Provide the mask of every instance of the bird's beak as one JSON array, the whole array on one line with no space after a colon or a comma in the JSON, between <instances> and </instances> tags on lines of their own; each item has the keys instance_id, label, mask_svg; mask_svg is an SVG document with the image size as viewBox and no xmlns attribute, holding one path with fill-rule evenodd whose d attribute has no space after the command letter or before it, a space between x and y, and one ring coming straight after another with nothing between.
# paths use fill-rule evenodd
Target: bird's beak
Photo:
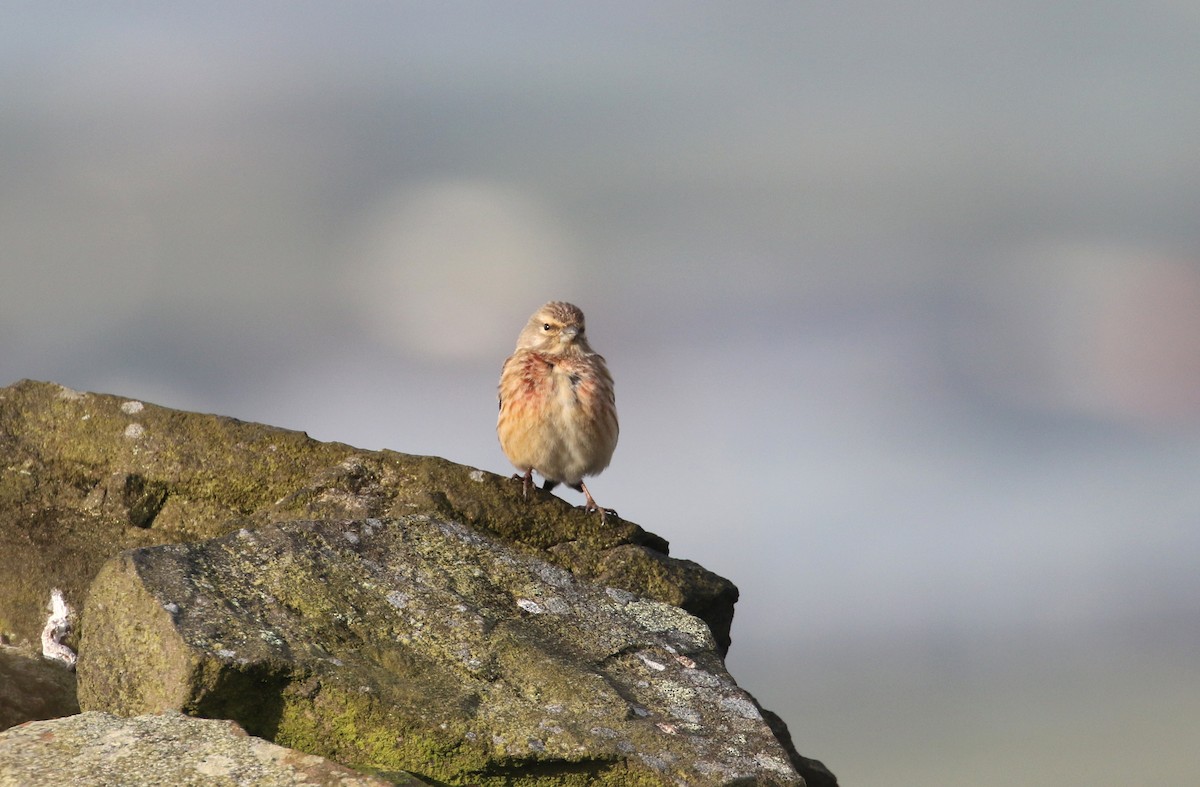
<instances>
[{"instance_id":1,"label":"bird's beak","mask_svg":"<svg viewBox=\"0 0 1200 787\"><path fill-rule=\"evenodd\" d=\"M572 342L574 341L578 333L578 328L572 326L564 328L561 335L564 337L565 341Z\"/></svg>"}]
</instances>

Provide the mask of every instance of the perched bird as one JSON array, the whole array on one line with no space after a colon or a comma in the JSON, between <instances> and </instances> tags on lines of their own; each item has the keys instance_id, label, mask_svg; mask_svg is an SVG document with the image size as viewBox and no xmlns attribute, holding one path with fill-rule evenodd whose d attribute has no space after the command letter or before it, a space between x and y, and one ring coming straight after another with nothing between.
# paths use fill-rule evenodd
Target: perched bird
<instances>
[{"instance_id":1,"label":"perched bird","mask_svg":"<svg viewBox=\"0 0 1200 787\"><path fill-rule=\"evenodd\" d=\"M535 470L546 480L542 488L549 490L561 482L586 495L586 511L600 511L602 523L607 512L596 504L582 478L598 474L608 466L619 438L613 381L603 357L595 353L588 344L582 310L570 303L551 301L534 313L518 337L516 349L504 364L498 387L499 411L497 430L500 444L507 457L523 474L523 491L526 497Z\"/></svg>"}]
</instances>

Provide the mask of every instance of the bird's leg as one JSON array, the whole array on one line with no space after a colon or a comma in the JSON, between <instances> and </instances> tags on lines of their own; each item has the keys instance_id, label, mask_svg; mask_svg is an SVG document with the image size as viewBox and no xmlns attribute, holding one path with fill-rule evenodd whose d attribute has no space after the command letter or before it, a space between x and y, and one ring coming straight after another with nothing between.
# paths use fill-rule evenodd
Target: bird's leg
<instances>
[{"instance_id":1,"label":"bird's leg","mask_svg":"<svg viewBox=\"0 0 1200 787\"><path fill-rule=\"evenodd\" d=\"M510 480L521 480L523 484L523 499L528 500L528 490L533 483L532 476L532 468L525 472L524 475L514 473Z\"/></svg>"},{"instance_id":2,"label":"bird's leg","mask_svg":"<svg viewBox=\"0 0 1200 787\"><path fill-rule=\"evenodd\" d=\"M582 491L586 498L585 510L589 512L599 511L601 518L601 524L606 523L606 516L610 514L617 518L618 515L614 510L601 508L596 503L586 486L581 480L578 486L579 491Z\"/></svg>"}]
</instances>

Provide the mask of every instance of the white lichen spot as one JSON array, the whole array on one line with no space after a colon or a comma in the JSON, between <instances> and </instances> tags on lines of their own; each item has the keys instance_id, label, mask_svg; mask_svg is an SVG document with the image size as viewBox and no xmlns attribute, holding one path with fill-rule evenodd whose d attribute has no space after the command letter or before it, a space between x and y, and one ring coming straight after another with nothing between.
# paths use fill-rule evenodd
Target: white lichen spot
<instances>
[{"instance_id":1,"label":"white lichen spot","mask_svg":"<svg viewBox=\"0 0 1200 787\"><path fill-rule=\"evenodd\" d=\"M660 694L676 706L690 705L694 702L697 694L696 690L681 683L669 680L659 682L656 686Z\"/></svg>"},{"instance_id":2,"label":"white lichen spot","mask_svg":"<svg viewBox=\"0 0 1200 787\"><path fill-rule=\"evenodd\" d=\"M327 660L329 663L337 667L340 667L344 665L343 661L335 657L329 657Z\"/></svg>"},{"instance_id":3,"label":"white lichen spot","mask_svg":"<svg viewBox=\"0 0 1200 787\"><path fill-rule=\"evenodd\" d=\"M777 773L790 775L794 772L791 765L778 757L767 754L763 752L759 752L754 758L755 763L759 766Z\"/></svg>"},{"instance_id":4,"label":"white lichen spot","mask_svg":"<svg viewBox=\"0 0 1200 787\"><path fill-rule=\"evenodd\" d=\"M357 533L353 531L348 530L343 533L343 538L350 543L356 545L360 543L360 539Z\"/></svg>"},{"instance_id":5,"label":"white lichen spot","mask_svg":"<svg viewBox=\"0 0 1200 787\"><path fill-rule=\"evenodd\" d=\"M395 590L386 594L386 600L394 607L398 609L402 609L407 606L410 598L408 594Z\"/></svg>"},{"instance_id":6,"label":"white lichen spot","mask_svg":"<svg viewBox=\"0 0 1200 787\"><path fill-rule=\"evenodd\" d=\"M216 651L217 655L223 659L232 659L236 657L236 652L232 650L228 649L220 649Z\"/></svg>"},{"instance_id":7,"label":"white lichen spot","mask_svg":"<svg viewBox=\"0 0 1200 787\"><path fill-rule=\"evenodd\" d=\"M145 431L144 427L138 423L131 423L124 429L124 437L131 439L136 439L141 437L144 435Z\"/></svg>"},{"instance_id":8,"label":"white lichen spot","mask_svg":"<svg viewBox=\"0 0 1200 787\"><path fill-rule=\"evenodd\" d=\"M121 404L120 409L125 413L129 415L133 415L140 412L144 409L143 403L139 401L131 400Z\"/></svg>"},{"instance_id":9,"label":"white lichen spot","mask_svg":"<svg viewBox=\"0 0 1200 787\"><path fill-rule=\"evenodd\" d=\"M106 758L118 763L134 753L134 746L138 741L138 734L127 728L121 728L103 733L97 740L99 747Z\"/></svg>"},{"instance_id":10,"label":"white lichen spot","mask_svg":"<svg viewBox=\"0 0 1200 787\"><path fill-rule=\"evenodd\" d=\"M662 671L666 669L666 665L660 663L639 652L638 656L641 661L648 667L656 671Z\"/></svg>"},{"instance_id":11,"label":"white lichen spot","mask_svg":"<svg viewBox=\"0 0 1200 787\"><path fill-rule=\"evenodd\" d=\"M55 588L51 590L50 603L50 614L41 634L42 652L44 658L60 662L71 670L75 667L77 656L63 641L72 631L74 611L67 603L60 589Z\"/></svg>"},{"instance_id":12,"label":"white lichen spot","mask_svg":"<svg viewBox=\"0 0 1200 787\"><path fill-rule=\"evenodd\" d=\"M701 723L701 715L695 710L689 707L677 706L671 706L668 710L673 717L690 724L697 725Z\"/></svg>"},{"instance_id":13,"label":"white lichen spot","mask_svg":"<svg viewBox=\"0 0 1200 787\"><path fill-rule=\"evenodd\" d=\"M735 696L729 696L721 699L719 704L724 708L744 718L752 720L759 720L762 718L761 713L755 704L746 698Z\"/></svg>"},{"instance_id":14,"label":"white lichen spot","mask_svg":"<svg viewBox=\"0 0 1200 787\"><path fill-rule=\"evenodd\" d=\"M571 611L571 607L567 602L560 598L556 597L552 597L545 600L546 607L552 614L566 614Z\"/></svg>"},{"instance_id":15,"label":"white lichen spot","mask_svg":"<svg viewBox=\"0 0 1200 787\"><path fill-rule=\"evenodd\" d=\"M516 601L517 605L522 609L532 614L541 614L545 611L542 606L535 601L523 598Z\"/></svg>"},{"instance_id":16,"label":"white lichen spot","mask_svg":"<svg viewBox=\"0 0 1200 787\"><path fill-rule=\"evenodd\" d=\"M708 625L698 618L673 605L661 602L638 599L627 604L622 608L622 612L641 626L651 632L671 632L673 639L680 645L691 651L715 649L715 643Z\"/></svg>"},{"instance_id":17,"label":"white lichen spot","mask_svg":"<svg viewBox=\"0 0 1200 787\"><path fill-rule=\"evenodd\" d=\"M642 706L636 705L632 705L631 708L632 712L637 716L641 718L647 717L651 714L649 710Z\"/></svg>"},{"instance_id":18,"label":"white lichen spot","mask_svg":"<svg viewBox=\"0 0 1200 787\"><path fill-rule=\"evenodd\" d=\"M547 583L560 588L572 586L572 575L564 569L546 563L542 563L534 566L534 569L538 577Z\"/></svg>"},{"instance_id":19,"label":"white lichen spot","mask_svg":"<svg viewBox=\"0 0 1200 787\"><path fill-rule=\"evenodd\" d=\"M711 673L701 670L687 671L684 674L691 682L697 685L708 688L716 688L722 684L721 679Z\"/></svg>"},{"instance_id":20,"label":"white lichen spot","mask_svg":"<svg viewBox=\"0 0 1200 787\"><path fill-rule=\"evenodd\" d=\"M259 634L259 638L265 642L276 646L280 646L284 644L283 638L276 632L264 629L260 629Z\"/></svg>"},{"instance_id":21,"label":"white lichen spot","mask_svg":"<svg viewBox=\"0 0 1200 787\"><path fill-rule=\"evenodd\" d=\"M642 762L651 768L661 773L666 773L670 768L670 762L672 758L668 753L663 756L656 756L643 752L639 752L638 757Z\"/></svg>"},{"instance_id":22,"label":"white lichen spot","mask_svg":"<svg viewBox=\"0 0 1200 787\"><path fill-rule=\"evenodd\" d=\"M657 722L656 727L666 734L674 735L678 734L678 730L677 726L669 723L661 722Z\"/></svg>"},{"instance_id":23,"label":"white lichen spot","mask_svg":"<svg viewBox=\"0 0 1200 787\"><path fill-rule=\"evenodd\" d=\"M484 473L480 470L476 469L471 471L468 475L469 479L478 483L482 483L484 480Z\"/></svg>"},{"instance_id":24,"label":"white lichen spot","mask_svg":"<svg viewBox=\"0 0 1200 787\"><path fill-rule=\"evenodd\" d=\"M163 609L173 616L177 615L179 613L180 609L179 605L173 602L168 602L162 605Z\"/></svg>"},{"instance_id":25,"label":"white lichen spot","mask_svg":"<svg viewBox=\"0 0 1200 787\"><path fill-rule=\"evenodd\" d=\"M212 754L207 756L200 762L195 765L196 772L203 775L211 777L230 777L238 766L235 760L227 756L219 754Z\"/></svg>"},{"instance_id":26,"label":"white lichen spot","mask_svg":"<svg viewBox=\"0 0 1200 787\"><path fill-rule=\"evenodd\" d=\"M72 401L82 399L86 397L86 394L69 388L65 386L59 385L59 389L57 393L57 397L63 399Z\"/></svg>"}]
</instances>

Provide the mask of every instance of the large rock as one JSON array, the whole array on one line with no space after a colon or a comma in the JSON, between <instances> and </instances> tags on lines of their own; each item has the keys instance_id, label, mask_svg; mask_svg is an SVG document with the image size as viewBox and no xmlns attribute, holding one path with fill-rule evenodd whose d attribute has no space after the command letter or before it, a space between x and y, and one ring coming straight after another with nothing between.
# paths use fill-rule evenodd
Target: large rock
<instances>
[{"instance_id":1,"label":"large rock","mask_svg":"<svg viewBox=\"0 0 1200 787\"><path fill-rule=\"evenodd\" d=\"M719 783L742 779L796 783L798 770L813 787L837 784L819 763L798 756L781 721L739 690L722 667L737 591L733 584L693 563L668 556L666 541L630 522L610 517L606 525L540 489L524 501L518 485L504 477L437 459L314 441L302 433L27 381L0 390L0 644L17 643L27 653L44 625L50 589L61 588L77 609L95 577L93 601L82 610L84 691L88 706L137 713L136 708L181 708L190 714L242 719L254 732L405 780L401 764L461 781L498 784ZM74 673L27 658L0 663L0 685L7 675L33 691L0 691L0 708L9 722L74 711ZM403 549L467 556L457 563L427 563ZM246 563L212 575L224 548ZM287 571L263 557L268 547L294 560ZM149 569L152 564L179 567L178 582ZM371 559L369 550L408 556L393 564ZM256 594L248 565L273 589ZM403 566L427 565L424 574L398 575ZM392 582L382 605L374 583ZM155 595L173 586L182 602ZM362 585L382 565L394 571Z\"/></svg>"},{"instance_id":2,"label":"large rock","mask_svg":"<svg viewBox=\"0 0 1200 787\"><path fill-rule=\"evenodd\" d=\"M507 542L532 546L547 560L580 576L684 608L707 621L722 651L727 647L737 589L728 581L691 562L669 558L665 541L632 523L611 518L606 526L551 494L539 491L522 501L520 486L503 477L432 457L364 451L343 444L318 442L301 433L210 415L177 411L115 396L76 392L55 384L24 381L0 390L0 641L34 642L44 622L44 606L51 588L60 587L76 607L103 562L126 548L208 539L243 528L296 519L356 518L428 514L486 530Z\"/></svg>"},{"instance_id":3,"label":"large rock","mask_svg":"<svg viewBox=\"0 0 1200 787\"><path fill-rule=\"evenodd\" d=\"M293 522L245 530L209 542L132 550L106 563L92 587L84 612L78 675L81 706L128 715L171 710L239 721L250 733L361 769L389 772L409 771L432 781L459 784L577 784L652 785L803 784L789 753L773 733L756 702L736 685L725 668L708 625L678 607L586 581L543 559L541 550L513 546L446 519L418 515L392 519Z\"/></svg>"},{"instance_id":4,"label":"large rock","mask_svg":"<svg viewBox=\"0 0 1200 787\"><path fill-rule=\"evenodd\" d=\"M54 720L31 722L0 734L0 787L55 784L76 787L110 787L114 785L188 785L218 787L254 784L258 787L389 787L393 784L416 785L424 783L398 774L386 780L356 772L316 756L303 754L248 735L233 722L191 718L175 713L124 719L97 711Z\"/></svg>"}]
</instances>

